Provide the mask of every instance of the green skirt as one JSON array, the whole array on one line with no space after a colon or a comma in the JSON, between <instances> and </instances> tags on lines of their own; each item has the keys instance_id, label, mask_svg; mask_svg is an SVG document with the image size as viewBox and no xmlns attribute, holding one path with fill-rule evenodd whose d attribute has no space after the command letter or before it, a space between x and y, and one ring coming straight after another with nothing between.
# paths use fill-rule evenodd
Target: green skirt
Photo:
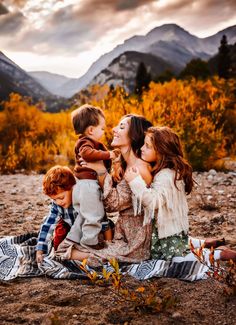
<instances>
[{"instance_id":1,"label":"green skirt","mask_svg":"<svg viewBox=\"0 0 236 325\"><path fill-rule=\"evenodd\" d=\"M157 229L154 225L153 229L154 228L152 235L152 240L151 253L152 259L158 259L169 260L176 256L184 256L189 253L190 253L190 249L188 241L188 235L183 232L180 233L175 235L160 239L158 238L158 234Z\"/></svg>"}]
</instances>

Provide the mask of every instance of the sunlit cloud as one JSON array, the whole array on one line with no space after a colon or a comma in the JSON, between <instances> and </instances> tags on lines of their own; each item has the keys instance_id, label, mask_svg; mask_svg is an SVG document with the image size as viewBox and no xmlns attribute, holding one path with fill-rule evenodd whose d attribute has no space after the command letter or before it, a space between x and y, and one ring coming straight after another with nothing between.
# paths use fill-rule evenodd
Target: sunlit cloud
<instances>
[{"instance_id":1,"label":"sunlit cloud","mask_svg":"<svg viewBox=\"0 0 236 325\"><path fill-rule=\"evenodd\" d=\"M55 65L51 59L56 57L55 62L65 62L58 66L58 72L78 76L91 65L93 61L134 35L146 35L152 28L168 23L175 23L196 36L205 37L236 23L236 0L227 0L223 2L218 0L112 0L25 0L2 0L0 4L0 38L1 50L13 54L19 64L22 53L27 53L35 58L32 63L28 63L28 67L38 70L41 68L53 72ZM80 61L80 65L76 64L69 72L69 64Z\"/></svg>"}]
</instances>

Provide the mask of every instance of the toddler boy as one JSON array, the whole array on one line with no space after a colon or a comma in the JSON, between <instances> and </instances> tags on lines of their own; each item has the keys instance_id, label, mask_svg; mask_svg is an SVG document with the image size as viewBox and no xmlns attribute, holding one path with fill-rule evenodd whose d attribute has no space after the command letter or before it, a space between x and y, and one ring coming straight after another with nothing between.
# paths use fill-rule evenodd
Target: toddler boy
<instances>
[{"instance_id":1,"label":"toddler boy","mask_svg":"<svg viewBox=\"0 0 236 325\"><path fill-rule=\"evenodd\" d=\"M68 240L79 244L83 246L89 246L96 249L101 249L102 247L98 240L98 236L101 230L102 226L101 222L104 216L104 209L102 199L101 190L97 180L97 174L95 170L84 166L80 167L80 157L87 162L93 162L103 160L106 168L109 169L111 165L111 159L115 159L117 155L115 151L107 151L106 148L100 141L104 133L105 123L105 119L103 111L100 108L85 104L72 112L72 122L76 134L80 135L78 140L75 145L75 156L76 164L74 169L74 173L76 177L76 184L74 187L72 200L74 208L79 214L66 238Z\"/></svg>"},{"instance_id":2,"label":"toddler boy","mask_svg":"<svg viewBox=\"0 0 236 325\"><path fill-rule=\"evenodd\" d=\"M56 232L54 239L54 248L56 249L60 242L65 238L67 233L74 222L78 214L76 210L72 207L72 195L73 189L76 183L75 177L72 172L68 167L62 166L54 166L47 172L43 179L43 192L53 200L53 202L49 214L44 221L41 227L38 238L38 242L36 248L36 259L39 264L43 261L43 254L48 252L48 243L52 236L54 230L57 225Z\"/></svg>"}]
</instances>

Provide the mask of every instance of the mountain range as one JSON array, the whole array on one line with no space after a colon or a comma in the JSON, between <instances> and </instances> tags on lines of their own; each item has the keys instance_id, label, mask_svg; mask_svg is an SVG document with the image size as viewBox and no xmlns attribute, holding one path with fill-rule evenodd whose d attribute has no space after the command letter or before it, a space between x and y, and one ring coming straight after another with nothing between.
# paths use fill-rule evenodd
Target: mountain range
<instances>
[{"instance_id":1,"label":"mountain range","mask_svg":"<svg viewBox=\"0 0 236 325\"><path fill-rule=\"evenodd\" d=\"M123 42L124 43L117 46L111 51L103 55L95 62L91 66L88 70L82 77L68 81L60 90L61 95L66 97L71 96L87 86L94 83L94 78L98 79L102 79L104 83L108 81L111 83L116 84L115 77L114 80L99 76L100 72L104 75L104 71L109 65L109 70L118 70L122 66L117 66L117 62L113 60L128 51L132 51L149 54L156 56L170 64L174 67L175 71L179 71L192 59L197 57L205 60L217 53L221 38L224 34L227 36L228 42L232 44L236 42L236 25L223 30L212 36L205 38L198 38L177 25L173 24L167 24L155 28L145 35L143 36L135 36ZM112 61L116 66L114 69L112 66Z\"/></svg>"},{"instance_id":2,"label":"mountain range","mask_svg":"<svg viewBox=\"0 0 236 325\"><path fill-rule=\"evenodd\" d=\"M65 76L48 72L44 71L32 71L27 73L32 77L45 88L52 93L56 95L61 96L61 90L66 83L73 80L73 78L69 78Z\"/></svg>"},{"instance_id":3,"label":"mountain range","mask_svg":"<svg viewBox=\"0 0 236 325\"><path fill-rule=\"evenodd\" d=\"M69 107L68 101L64 99L54 95L31 76L25 71L17 65L5 55L0 51L0 102L5 100L8 98L9 94L13 92L21 94L23 96L31 97L33 102L33 103L42 100L46 103L47 109L49 111L56 111Z\"/></svg>"},{"instance_id":4,"label":"mountain range","mask_svg":"<svg viewBox=\"0 0 236 325\"><path fill-rule=\"evenodd\" d=\"M145 35L137 35L125 40L123 44L119 44L111 51L103 55L95 62L91 66L85 74L79 78L71 78L47 72L26 72L0 52L0 100L5 100L10 92L18 92L25 96L31 96L34 101L45 100L50 111L58 110L62 108L66 108L68 104L65 98L69 98L88 86L97 83L102 85L106 83L115 85L121 84L130 91L134 88L135 77L139 63L142 62L146 65L148 72L155 76L159 75L166 70L170 70L175 73L179 73L191 59L196 58L207 60L217 53L221 38L225 34L230 45L236 43L236 25L223 30L209 37L203 38L196 37L177 25L173 24L166 24L155 28Z\"/></svg>"}]
</instances>

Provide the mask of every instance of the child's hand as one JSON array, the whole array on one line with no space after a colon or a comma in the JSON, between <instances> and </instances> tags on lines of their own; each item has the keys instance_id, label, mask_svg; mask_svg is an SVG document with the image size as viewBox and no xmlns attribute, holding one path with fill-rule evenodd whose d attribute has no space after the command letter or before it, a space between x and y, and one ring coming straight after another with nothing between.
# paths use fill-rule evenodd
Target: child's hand
<instances>
[{"instance_id":1,"label":"child's hand","mask_svg":"<svg viewBox=\"0 0 236 325\"><path fill-rule=\"evenodd\" d=\"M129 167L125 173L124 177L127 182L130 182L138 176L140 175L139 171L137 167L130 167L130 169Z\"/></svg>"},{"instance_id":2,"label":"child's hand","mask_svg":"<svg viewBox=\"0 0 236 325\"><path fill-rule=\"evenodd\" d=\"M38 264L41 264L43 261L43 251L39 250L36 252L36 260Z\"/></svg>"},{"instance_id":3,"label":"child's hand","mask_svg":"<svg viewBox=\"0 0 236 325\"><path fill-rule=\"evenodd\" d=\"M116 156L114 152L113 151L109 151L110 155L110 159L113 160L117 157Z\"/></svg>"},{"instance_id":4,"label":"child's hand","mask_svg":"<svg viewBox=\"0 0 236 325\"><path fill-rule=\"evenodd\" d=\"M120 149L113 149L115 150L109 151L110 153L110 159L114 160L120 157L120 152L121 154Z\"/></svg>"}]
</instances>

